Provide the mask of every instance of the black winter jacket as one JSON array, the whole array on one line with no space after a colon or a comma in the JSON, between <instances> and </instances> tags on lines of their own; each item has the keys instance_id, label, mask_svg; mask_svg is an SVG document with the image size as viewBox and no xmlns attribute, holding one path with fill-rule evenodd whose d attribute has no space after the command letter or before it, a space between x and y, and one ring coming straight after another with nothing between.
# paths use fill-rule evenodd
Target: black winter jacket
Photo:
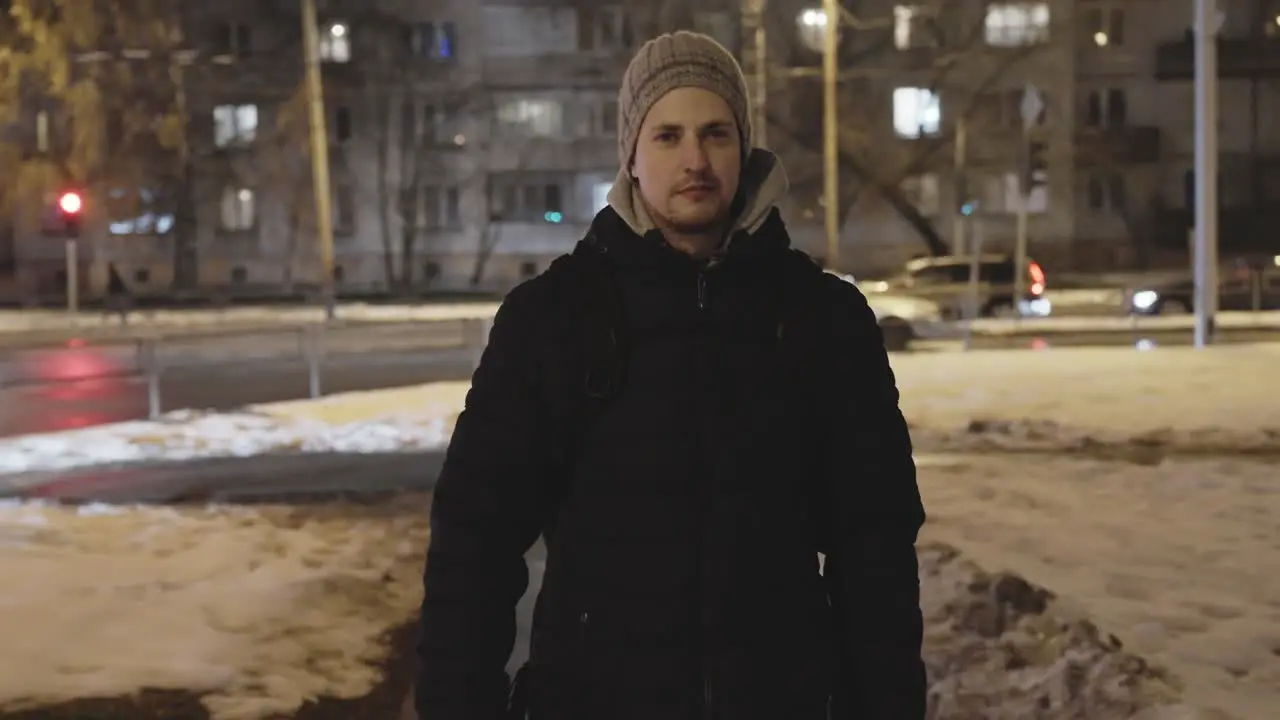
<instances>
[{"instance_id":1,"label":"black winter jacket","mask_svg":"<svg viewBox=\"0 0 1280 720\"><path fill-rule=\"evenodd\" d=\"M881 335L867 302L855 287L829 274L811 273L823 303L825 349L797 374L780 359L782 304L778 287L790 240L775 210L758 232L735 234L721 263L705 266L665 244L657 233L638 236L609 208L593 223L592 241L613 275L625 311L628 341L625 381L567 454L563 419L582 391L574 340L564 337L561 276L551 271L513 290L499 312L460 418L435 492L422 614L416 705L422 720L493 720L502 717L509 683L504 667L514 646L516 604L528 585L525 552L544 534L548 550L544 584L536 607L528 678L532 720L912 720L924 717L926 688L915 540L924 519L908 435ZM819 573L817 550L825 551L825 575ZM553 489L569 482L563 498Z\"/></svg>"}]
</instances>

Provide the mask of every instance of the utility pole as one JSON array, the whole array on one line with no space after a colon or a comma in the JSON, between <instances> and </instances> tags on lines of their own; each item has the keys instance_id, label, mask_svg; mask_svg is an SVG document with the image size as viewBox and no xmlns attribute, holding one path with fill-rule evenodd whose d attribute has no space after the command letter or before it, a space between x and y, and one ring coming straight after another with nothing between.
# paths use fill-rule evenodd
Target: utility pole
<instances>
[{"instance_id":1,"label":"utility pole","mask_svg":"<svg viewBox=\"0 0 1280 720\"><path fill-rule=\"evenodd\" d=\"M823 14L825 18L823 51L824 143L824 200L826 240L827 244L826 265L828 269L838 269L840 260L839 228L840 214L838 184L838 117L837 113L838 93L838 66L837 59L841 7L837 0L823 0Z\"/></svg>"},{"instance_id":2,"label":"utility pole","mask_svg":"<svg viewBox=\"0 0 1280 720\"><path fill-rule=\"evenodd\" d=\"M768 68L767 38L764 15L767 0L744 0L741 22L743 38L749 38L751 43L744 55L745 66L743 71L752 82L751 89L753 143L757 147L767 147Z\"/></svg>"},{"instance_id":3,"label":"utility pole","mask_svg":"<svg viewBox=\"0 0 1280 720\"><path fill-rule=\"evenodd\" d=\"M956 125L954 147L954 186L956 213L953 220L953 230L952 234L953 248L953 253L958 256L964 256L966 249L966 229L967 217L964 212L964 208L969 200L966 172L967 156L967 119L962 115L956 119Z\"/></svg>"},{"instance_id":4,"label":"utility pole","mask_svg":"<svg viewBox=\"0 0 1280 720\"><path fill-rule=\"evenodd\" d=\"M1042 180L1040 165L1043 159L1038 156L1032 142L1032 130L1039 122L1046 105L1038 89L1029 84L1024 90L1020 108L1022 127L1020 142L1020 156L1022 163L1019 174L1019 203L1016 221L1014 272L1015 288L1012 311L1016 320L1022 317L1021 309L1026 295L1027 266L1029 223L1029 203L1032 192Z\"/></svg>"},{"instance_id":5,"label":"utility pole","mask_svg":"<svg viewBox=\"0 0 1280 720\"><path fill-rule=\"evenodd\" d=\"M1218 261L1218 78L1217 37L1224 18L1214 0L1194 0L1193 26L1195 37L1195 234L1193 266L1195 290L1195 311L1194 344L1198 349L1213 344L1215 314L1218 297L1217 267Z\"/></svg>"},{"instance_id":6,"label":"utility pole","mask_svg":"<svg viewBox=\"0 0 1280 720\"><path fill-rule=\"evenodd\" d=\"M309 108L311 157L317 236L321 261L322 291L327 318L333 319L335 315L334 262L330 177L327 133L319 52L318 23L315 0L301 0L306 76L306 91Z\"/></svg>"}]
</instances>

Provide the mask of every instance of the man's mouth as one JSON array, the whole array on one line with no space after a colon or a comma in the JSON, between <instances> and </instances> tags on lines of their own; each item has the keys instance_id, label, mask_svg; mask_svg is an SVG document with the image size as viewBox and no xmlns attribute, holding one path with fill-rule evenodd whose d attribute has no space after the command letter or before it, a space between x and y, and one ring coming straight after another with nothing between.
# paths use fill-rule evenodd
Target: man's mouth
<instances>
[{"instance_id":1,"label":"man's mouth","mask_svg":"<svg viewBox=\"0 0 1280 720\"><path fill-rule=\"evenodd\" d=\"M701 184L699 185L690 186L680 190L678 194L696 197L701 197L711 193L715 188L711 185Z\"/></svg>"}]
</instances>

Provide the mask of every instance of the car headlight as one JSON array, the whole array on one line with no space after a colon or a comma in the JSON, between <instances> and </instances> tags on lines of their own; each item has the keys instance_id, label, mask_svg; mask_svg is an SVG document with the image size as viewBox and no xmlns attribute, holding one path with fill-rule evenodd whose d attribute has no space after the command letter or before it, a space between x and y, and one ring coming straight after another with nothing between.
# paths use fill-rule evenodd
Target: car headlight
<instances>
[{"instance_id":1,"label":"car headlight","mask_svg":"<svg viewBox=\"0 0 1280 720\"><path fill-rule=\"evenodd\" d=\"M1132 300L1133 307L1139 310L1149 310L1154 306L1158 299L1158 295L1155 291L1149 290L1142 290L1134 293Z\"/></svg>"}]
</instances>

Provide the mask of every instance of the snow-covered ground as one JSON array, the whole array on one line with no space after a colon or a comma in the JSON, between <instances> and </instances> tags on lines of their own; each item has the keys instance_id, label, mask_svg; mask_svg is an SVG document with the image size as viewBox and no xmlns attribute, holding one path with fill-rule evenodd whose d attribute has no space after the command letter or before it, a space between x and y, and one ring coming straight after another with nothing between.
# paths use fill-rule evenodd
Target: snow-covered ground
<instances>
[{"instance_id":1,"label":"snow-covered ground","mask_svg":"<svg viewBox=\"0 0 1280 720\"><path fill-rule=\"evenodd\" d=\"M1280 707L1280 471L1272 453L1280 453L1280 345L1193 349L1061 349L1044 352L925 353L894 357L906 413L916 429L921 488L931 518L922 538L922 585L930 623L927 644L941 718L1121 718L1145 704L1183 699L1195 712L1164 710L1140 717L1263 720ZM220 719L250 720L297 705L309 694L360 695L374 683L364 662L380 651L372 638L412 616L427 513L357 520L281 521L283 510L132 510L111 515L17 504L0 509L0 569L8 581L0 602L0 702L127 692L143 685L206 689ZM467 383L446 383L266 406L238 415L174 416L167 420L0 441L0 465L19 483L21 472L145 458L245 455L268 451L383 450L442 447L463 401ZM1038 594L1013 576L984 576L977 568L1014 573L1057 594L1046 615L1039 612ZM1173 674L1167 680L1116 648L1110 634L1134 654ZM1105 461L1080 451L1124 447ZM1160 457L1161 450L1215 454L1211 457Z\"/></svg>"},{"instance_id":2,"label":"snow-covered ground","mask_svg":"<svg viewBox=\"0 0 1280 720\"><path fill-rule=\"evenodd\" d=\"M1270 468L1245 462L1175 461L1161 468L1061 459L951 456L921 462L920 483L931 518L921 542L922 607L927 619L926 650L938 720L1113 719L1139 717L1262 720L1280 705L1280 580L1272 559L1280 539L1277 488ZM270 508L68 508L31 504L0 504L0 565L7 587L0 603L0 710L90 696L119 696L140 688L183 689L203 694L216 720L256 720L288 714L310 696L362 697L378 681L374 667L386 654L377 637L411 619L420 596L419 572L429 531L427 502L410 498L383 506L334 510Z\"/></svg>"},{"instance_id":3,"label":"snow-covered ground","mask_svg":"<svg viewBox=\"0 0 1280 720\"><path fill-rule=\"evenodd\" d=\"M929 517L922 540L953 545L986 570L1009 570L1055 592L1065 613L1089 618L1107 633L1115 634L1129 651L1171 671L1185 687L1185 699L1209 717L1254 720L1276 717L1280 704L1280 464L1233 459L1173 460L1152 467L1057 456L973 455L923 465L918 476ZM1116 717L1087 713L1079 717Z\"/></svg>"},{"instance_id":4,"label":"snow-covered ground","mask_svg":"<svg viewBox=\"0 0 1280 720\"><path fill-rule=\"evenodd\" d=\"M992 351L903 354L893 360L908 417L919 449L957 451L981 449L1083 450L1112 448L1128 453L1195 452L1280 452L1280 344L1223 346L1206 351L1175 347L1144 351L1127 348L1058 349L1041 352ZM179 411L158 422L142 421L0 440L0 478L16 473L148 460L252 455L268 452L382 452L438 448L447 442L453 421L462 406L468 383L455 382L331 396L320 402L301 401L253 407L242 413L213 414Z\"/></svg>"},{"instance_id":5,"label":"snow-covered ground","mask_svg":"<svg viewBox=\"0 0 1280 720\"><path fill-rule=\"evenodd\" d=\"M0 566L7 580L0 601L0 709L49 704L68 699L124 695L143 688L181 689L208 694L204 701L217 720L262 720L291 712L315 696L361 697L380 679L376 669L385 652L379 640L386 630L409 619L420 601L421 562L428 535L426 501L394 511L351 508L331 513L274 508L213 507L204 509L82 507L0 504Z\"/></svg>"}]
</instances>

